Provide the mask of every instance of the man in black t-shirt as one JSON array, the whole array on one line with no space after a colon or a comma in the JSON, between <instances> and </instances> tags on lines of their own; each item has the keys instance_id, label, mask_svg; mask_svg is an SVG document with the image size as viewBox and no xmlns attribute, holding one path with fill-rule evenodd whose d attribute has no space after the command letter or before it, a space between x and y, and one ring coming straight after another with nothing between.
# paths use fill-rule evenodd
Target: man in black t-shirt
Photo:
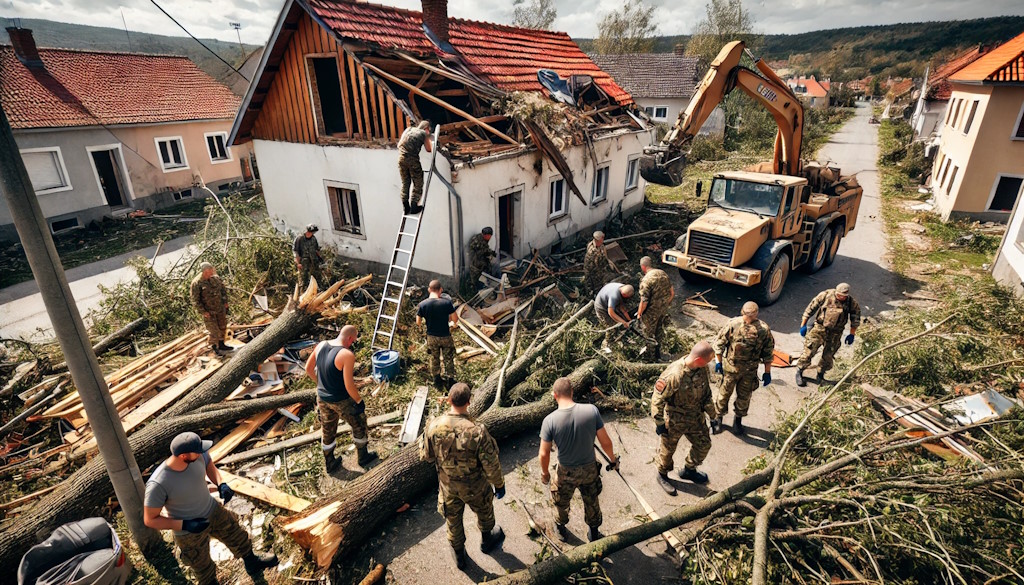
<instances>
[{"instance_id":1,"label":"man in black t-shirt","mask_svg":"<svg viewBox=\"0 0 1024 585\"><path fill-rule=\"evenodd\" d=\"M427 338L426 342L430 371L435 387L449 386L455 382L455 370L454 365L455 347L449 328L459 320L451 299L443 290L438 280L432 280L428 286L429 297L418 305L416 321L417 326L426 321ZM441 361L443 357L444 363L444 381L441 376Z\"/></svg>"}]
</instances>

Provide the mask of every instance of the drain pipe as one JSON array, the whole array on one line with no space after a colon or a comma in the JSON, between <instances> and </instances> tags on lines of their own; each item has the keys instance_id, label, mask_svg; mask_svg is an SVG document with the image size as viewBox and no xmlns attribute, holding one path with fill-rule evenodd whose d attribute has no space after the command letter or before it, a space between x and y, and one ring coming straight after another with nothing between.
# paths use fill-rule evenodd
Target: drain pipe
<instances>
[{"instance_id":1,"label":"drain pipe","mask_svg":"<svg viewBox=\"0 0 1024 585\"><path fill-rule=\"evenodd\" d=\"M449 214L449 220L451 217L451 205L452 197L454 197L456 204L456 230L449 230L450 236L454 235L456 241L451 242L452 264L455 273L456 283L457 285L461 279L463 268L462 264L464 256L463 243L463 220L462 199L454 187L443 175L437 172L436 163L433 169L433 175L437 177L447 189L450 195L448 200Z\"/></svg>"}]
</instances>

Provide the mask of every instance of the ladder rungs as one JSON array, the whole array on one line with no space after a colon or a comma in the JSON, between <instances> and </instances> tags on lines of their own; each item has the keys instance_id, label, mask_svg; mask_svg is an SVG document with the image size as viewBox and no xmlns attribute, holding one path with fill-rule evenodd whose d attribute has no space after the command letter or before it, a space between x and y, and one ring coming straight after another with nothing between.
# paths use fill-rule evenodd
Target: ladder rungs
<instances>
[{"instance_id":1,"label":"ladder rungs","mask_svg":"<svg viewBox=\"0 0 1024 585\"><path fill-rule=\"evenodd\" d=\"M416 234L416 232L401 232L400 230L399 235L404 236L415 236Z\"/></svg>"},{"instance_id":2,"label":"ladder rungs","mask_svg":"<svg viewBox=\"0 0 1024 585\"><path fill-rule=\"evenodd\" d=\"M394 264L390 267L393 269L400 269L404 271L408 271L408 267L402 266L395 264Z\"/></svg>"},{"instance_id":3,"label":"ladder rungs","mask_svg":"<svg viewBox=\"0 0 1024 585\"><path fill-rule=\"evenodd\" d=\"M396 317L388 315L382 314L381 313L380 318L385 318L394 321L396 320Z\"/></svg>"},{"instance_id":4,"label":"ladder rungs","mask_svg":"<svg viewBox=\"0 0 1024 585\"><path fill-rule=\"evenodd\" d=\"M407 254L412 254L412 250L408 250L399 248L396 248L395 251L397 252L401 252Z\"/></svg>"},{"instance_id":5,"label":"ladder rungs","mask_svg":"<svg viewBox=\"0 0 1024 585\"><path fill-rule=\"evenodd\" d=\"M393 336L392 335L392 333L381 330L376 332L376 335L385 335L389 337Z\"/></svg>"},{"instance_id":6,"label":"ladder rungs","mask_svg":"<svg viewBox=\"0 0 1024 585\"><path fill-rule=\"evenodd\" d=\"M398 304L399 303L399 299L390 297L384 297L383 301L384 300L395 304Z\"/></svg>"},{"instance_id":7,"label":"ladder rungs","mask_svg":"<svg viewBox=\"0 0 1024 585\"><path fill-rule=\"evenodd\" d=\"M398 282L392 281L387 281L386 285L396 286L394 287L402 288L403 284Z\"/></svg>"}]
</instances>

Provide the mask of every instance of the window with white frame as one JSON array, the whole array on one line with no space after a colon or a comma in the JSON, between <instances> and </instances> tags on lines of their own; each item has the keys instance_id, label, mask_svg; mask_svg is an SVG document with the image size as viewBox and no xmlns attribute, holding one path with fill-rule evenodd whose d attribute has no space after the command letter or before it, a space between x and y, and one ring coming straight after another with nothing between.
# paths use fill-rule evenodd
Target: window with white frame
<instances>
[{"instance_id":1,"label":"window with white frame","mask_svg":"<svg viewBox=\"0 0 1024 585\"><path fill-rule=\"evenodd\" d=\"M562 217L567 214L568 208L565 190L565 181L561 178L555 178L550 181L549 188L549 219L554 220Z\"/></svg>"},{"instance_id":2,"label":"window with white frame","mask_svg":"<svg viewBox=\"0 0 1024 585\"><path fill-rule=\"evenodd\" d=\"M947 158L945 162L944 168L941 175L941 179L939 185L941 189L945 184L945 180L947 176L949 169L951 165L951 159Z\"/></svg>"},{"instance_id":3,"label":"window with white frame","mask_svg":"<svg viewBox=\"0 0 1024 585\"><path fill-rule=\"evenodd\" d=\"M20 152L34 190L37 195L64 191L72 189L61 151L59 147L39 148L21 150Z\"/></svg>"},{"instance_id":4,"label":"window with white frame","mask_svg":"<svg viewBox=\"0 0 1024 585\"><path fill-rule=\"evenodd\" d=\"M963 133L968 134L972 126L979 104L979 100L974 100L967 114L966 119L964 126Z\"/></svg>"},{"instance_id":5,"label":"window with white frame","mask_svg":"<svg viewBox=\"0 0 1024 585\"><path fill-rule=\"evenodd\" d=\"M327 192L331 213L333 231L345 232L359 236L365 235L362 226L361 207L357 190L342 184L327 184Z\"/></svg>"},{"instance_id":6,"label":"window with white frame","mask_svg":"<svg viewBox=\"0 0 1024 585\"><path fill-rule=\"evenodd\" d=\"M644 109L645 113L649 116L653 118L654 116L654 107L649 106L645 106Z\"/></svg>"},{"instance_id":7,"label":"window with white frame","mask_svg":"<svg viewBox=\"0 0 1024 585\"><path fill-rule=\"evenodd\" d=\"M668 115L668 106L656 106L654 109L653 119L658 120L663 120L667 119Z\"/></svg>"},{"instance_id":8,"label":"window with white frame","mask_svg":"<svg viewBox=\"0 0 1024 585\"><path fill-rule=\"evenodd\" d=\"M217 132L215 133L205 133L205 137L211 162L216 163L227 162L232 160L230 151L226 144L227 136L227 132Z\"/></svg>"},{"instance_id":9,"label":"window with white frame","mask_svg":"<svg viewBox=\"0 0 1024 585\"><path fill-rule=\"evenodd\" d=\"M607 164L599 168L595 174L594 181L592 186L591 205L595 205L606 200L608 192L608 181L610 173L610 168Z\"/></svg>"},{"instance_id":10,"label":"window with white frame","mask_svg":"<svg viewBox=\"0 0 1024 585\"><path fill-rule=\"evenodd\" d=\"M1024 140L1024 105L1023 103L1017 118L1016 123L1012 137L1013 140Z\"/></svg>"},{"instance_id":11,"label":"window with white frame","mask_svg":"<svg viewBox=\"0 0 1024 585\"><path fill-rule=\"evenodd\" d=\"M182 137L164 137L155 139L163 170L166 172L188 168L188 164L183 142Z\"/></svg>"},{"instance_id":12,"label":"window with white frame","mask_svg":"<svg viewBox=\"0 0 1024 585\"><path fill-rule=\"evenodd\" d=\"M627 166L625 184L625 193L637 188L639 180L639 155L633 158L630 158L627 162Z\"/></svg>"},{"instance_id":13,"label":"window with white frame","mask_svg":"<svg viewBox=\"0 0 1024 585\"><path fill-rule=\"evenodd\" d=\"M991 202L989 206L989 211L998 211L1011 212L1021 192L1024 185L1024 177L1006 176L1000 176L997 181L991 197Z\"/></svg>"}]
</instances>

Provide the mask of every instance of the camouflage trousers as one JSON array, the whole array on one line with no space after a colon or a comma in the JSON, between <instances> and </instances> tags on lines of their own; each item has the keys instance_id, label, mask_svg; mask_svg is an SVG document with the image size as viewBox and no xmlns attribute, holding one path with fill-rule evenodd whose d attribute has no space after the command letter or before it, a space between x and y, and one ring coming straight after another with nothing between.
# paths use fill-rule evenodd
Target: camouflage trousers
<instances>
[{"instance_id":1,"label":"camouflage trousers","mask_svg":"<svg viewBox=\"0 0 1024 585\"><path fill-rule=\"evenodd\" d=\"M252 554L252 545L249 535L240 525L236 515L217 502L209 518L210 526L201 533L187 533L180 535L174 535L174 540L179 549L180 562L193 570L199 585L217 584L216 567L210 556L210 537L215 538L227 547L237 559Z\"/></svg>"},{"instance_id":2,"label":"camouflage trousers","mask_svg":"<svg viewBox=\"0 0 1024 585\"><path fill-rule=\"evenodd\" d=\"M365 412L355 414L355 404L350 398L339 402L328 402L321 400L318 396L317 401L318 416L322 427L322 446L324 451L332 451L335 447L339 418L343 420L351 426L353 443L358 446L366 445L368 441L368 428Z\"/></svg>"},{"instance_id":3,"label":"camouflage trousers","mask_svg":"<svg viewBox=\"0 0 1024 585\"><path fill-rule=\"evenodd\" d=\"M492 265L490 260L480 261L475 260L471 262L470 269L470 277L472 285L474 286L478 283L482 273L492 274Z\"/></svg>"},{"instance_id":4,"label":"camouflage trousers","mask_svg":"<svg viewBox=\"0 0 1024 585\"><path fill-rule=\"evenodd\" d=\"M217 344L225 340L227 324L227 314L224 312L216 313L210 312L209 316L203 315L204 324L208 332L208 336L210 344Z\"/></svg>"},{"instance_id":5,"label":"camouflage trousers","mask_svg":"<svg viewBox=\"0 0 1024 585\"><path fill-rule=\"evenodd\" d=\"M667 308L662 310L647 308L644 312L640 322L643 335L660 343L663 337L665 325L668 319ZM656 344L647 340L646 343L648 352L654 352Z\"/></svg>"},{"instance_id":6,"label":"camouflage trousers","mask_svg":"<svg viewBox=\"0 0 1024 585\"><path fill-rule=\"evenodd\" d=\"M803 352L797 362L797 368L802 370L810 367L812 359L821 347L822 353L818 366L818 373L823 374L833 368L835 354L841 346L843 329L829 330L817 324L806 334Z\"/></svg>"},{"instance_id":7,"label":"camouflage trousers","mask_svg":"<svg viewBox=\"0 0 1024 585\"><path fill-rule=\"evenodd\" d=\"M690 442L691 447L685 461L685 467L694 469L700 465L708 454L711 448L711 441L708 427L702 412L699 419L688 419L678 420L666 419L667 432L660 437L658 471L662 474L666 474L673 469L673 458L680 439L684 436Z\"/></svg>"},{"instance_id":8,"label":"camouflage trousers","mask_svg":"<svg viewBox=\"0 0 1024 585\"><path fill-rule=\"evenodd\" d=\"M584 285L590 297L595 297L600 290L608 281L607 276L603 270L593 270L585 273L584 278Z\"/></svg>"},{"instance_id":9,"label":"camouflage trousers","mask_svg":"<svg viewBox=\"0 0 1024 585\"><path fill-rule=\"evenodd\" d=\"M455 378L455 368L454 364L455 348L454 342L451 336L447 336L441 337L437 336L427 335L426 343L429 365L429 370L432 377L436 377L441 375L441 365L443 359L445 376L451 378Z\"/></svg>"},{"instance_id":10,"label":"camouflage trousers","mask_svg":"<svg viewBox=\"0 0 1024 585\"><path fill-rule=\"evenodd\" d=\"M608 315L607 310L601 311L595 303L594 308L594 312L601 327L605 329L602 346L606 346L610 345L613 339L613 334L618 330L614 329L609 329L618 323Z\"/></svg>"},{"instance_id":11,"label":"camouflage trousers","mask_svg":"<svg viewBox=\"0 0 1024 585\"><path fill-rule=\"evenodd\" d=\"M421 200L424 180L424 173L418 156L401 156L398 163L402 184L401 197L403 202L408 201L410 205L418 205ZM410 183L412 187L412 192L410 197Z\"/></svg>"},{"instance_id":12,"label":"camouflage trousers","mask_svg":"<svg viewBox=\"0 0 1024 585\"><path fill-rule=\"evenodd\" d=\"M568 524L570 503L574 493L578 489L583 502L585 522L588 526L596 528L602 524L603 518L599 500L599 495L603 489L600 473L600 462L579 466L566 466L556 465L551 481L550 486L552 501L557 513L557 522L562 525Z\"/></svg>"},{"instance_id":13,"label":"camouflage trousers","mask_svg":"<svg viewBox=\"0 0 1024 585\"><path fill-rule=\"evenodd\" d=\"M300 273L300 285L303 290L309 285L310 278L316 278L319 290L323 290L326 288L322 272L320 260L306 259L302 259Z\"/></svg>"},{"instance_id":14,"label":"camouflage trousers","mask_svg":"<svg viewBox=\"0 0 1024 585\"><path fill-rule=\"evenodd\" d=\"M449 486L440 486L438 502L438 511L445 518L447 530L447 537L453 549L458 550L464 549L466 539L463 520L464 511L467 504L476 515L481 533L488 533L495 526L495 518L493 506L494 493L482 474L475 479L459 481L451 480Z\"/></svg>"},{"instance_id":15,"label":"camouflage trousers","mask_svg":"<svg viewBox=\"0 0 1024 585\"><path fill-rule=\"evenodd\" d=\"M722 416L728 412L729 402L735 390L736 396L734 405L735 409L735 416L743 417L747 415L752 394L759 386L757 375L757 364L740 366L727 363L723 379L715 393L714 400L718 417Z\"/></svg>"}]
</instances>

